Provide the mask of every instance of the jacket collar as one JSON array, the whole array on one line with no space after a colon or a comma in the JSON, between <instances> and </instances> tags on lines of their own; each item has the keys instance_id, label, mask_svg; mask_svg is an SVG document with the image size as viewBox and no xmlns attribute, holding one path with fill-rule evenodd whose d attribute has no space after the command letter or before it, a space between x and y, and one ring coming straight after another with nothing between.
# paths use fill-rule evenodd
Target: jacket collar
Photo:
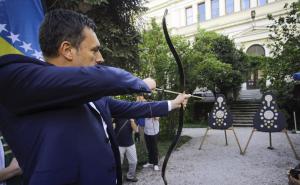
<instances>
[{"instance_id":1,"label":"jacket collar","mask_svg":"<svg viewBox=\"0 0 300 185\"><path fill-rule=\"evenodd\" d=\"M42 61L35 58L30 57L22 55L16 54L7 54L9 55L4 55L0 57L0 67L2 67L10 64L17 63L33 63L39 65L50 65L47 63Z\"/></svg>"}]
</instances>

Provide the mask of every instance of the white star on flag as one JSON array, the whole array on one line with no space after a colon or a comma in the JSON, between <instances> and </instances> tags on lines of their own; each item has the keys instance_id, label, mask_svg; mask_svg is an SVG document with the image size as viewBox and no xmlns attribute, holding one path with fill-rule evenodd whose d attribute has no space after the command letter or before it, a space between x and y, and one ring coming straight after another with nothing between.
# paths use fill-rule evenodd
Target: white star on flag
<instances>
[{"instance_id":1,"label":"white star on flag","mask_svg":"<svg viewBox=\"0 0 300 185\"><path fill-rule=\"evenodd\" d=\"M25 51L26 53L28 50L32 50L31 45L31 43L29 43L23 42L23 45L19 46L22 47Z\"/></svg>"},{"instance_id":2,"label":"white star on flag","mask_svg":"<svg viewBox=\"0 0 300 185\"><path fill-rule=\"evenodd\" d=\"M5 28L6 26L6 24L0 24L0 34L2 31L6 31L7 33L7 29Z\"/></svg>"},{"instance_id":3,"label":"white star on flag","mask_svg":"<svg viewBox=\"0 0 300 185\"><path fill-rule=\"evenodd\" d=\"M42 52L40 52L36 50L33 51L35 52L31 55L38 59L43 60Z\"/></svg>"},{"instance_id":4,"label":"white star on flag","mask_svg":"<svg viewBox=\"0 0 300 185\"><path fill-rule=\"evenodd\" d=\"M14 33L10 32L10 36L6 36L11 39L13 44L15 43L13 42L20 41L18 37L19 37L19 34L17 34L15 35Z\"/></svg>"}]
</instances>

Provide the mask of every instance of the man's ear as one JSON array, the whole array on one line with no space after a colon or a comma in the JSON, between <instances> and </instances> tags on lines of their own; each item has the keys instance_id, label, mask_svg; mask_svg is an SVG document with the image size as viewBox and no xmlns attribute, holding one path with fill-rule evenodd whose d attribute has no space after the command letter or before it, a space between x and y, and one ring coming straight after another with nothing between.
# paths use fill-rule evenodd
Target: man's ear
<instances>
[{"instance_id":1,"label":"man's ear","mask_svg":"<svg viewBox=\"0 0 300 185\"><path fill-rule=\"evenodd\" d=\"M67 41L63 41L60 46L59 49L59 54L65 58L66 60L71 61L73 60L73 53L74 55L73 50L74 49L71 44L71 43Z\"/></svg>"}]
</instances>

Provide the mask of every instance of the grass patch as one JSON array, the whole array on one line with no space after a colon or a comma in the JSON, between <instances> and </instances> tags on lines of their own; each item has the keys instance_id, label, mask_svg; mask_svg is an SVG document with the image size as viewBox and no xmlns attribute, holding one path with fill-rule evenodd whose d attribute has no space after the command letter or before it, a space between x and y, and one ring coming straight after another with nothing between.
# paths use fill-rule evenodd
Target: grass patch
<instances>
[{"instance_id":1,"label":"grass patch","mask_svg":"<svg viewBox=\"0 0 300 185\"><path fill-rule=\"evenodd\" d=\"M184 124L183 128L207 128L207 125L195 124Z\"/></svg>"},{"instance_id":2,"label":"grass patch","mask_svg":"<svg viewBox=\"0 0 300 185\"><path fill-rule=\"evenodd\" d=\"M188 123L184 123L183 128L207 128L208 124L206 121L200 121L202 122Z\"/></svg>"}]
</instances>

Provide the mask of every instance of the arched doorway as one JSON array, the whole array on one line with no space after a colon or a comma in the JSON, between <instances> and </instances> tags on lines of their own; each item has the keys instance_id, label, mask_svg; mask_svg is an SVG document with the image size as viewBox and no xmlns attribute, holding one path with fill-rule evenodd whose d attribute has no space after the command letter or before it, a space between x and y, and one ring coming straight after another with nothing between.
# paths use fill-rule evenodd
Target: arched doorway
<instances>
[{"instance_id":1,"label":"arched doorway","mask_svg":"<svg viewBox=\"0 0 300 185\"><path fill-rule=\"evenodd\" d=\"M257 69L252 69L254 70L249 71L247 80L246 84L246 88L249 89L256 89L258 88L258 84L259 72ZM265 50L263 46L258 44L253 44L255 45L251 45L246 51L246 52L248 55L257 56L265 56Z\"/></svg>"}]
</instances>

